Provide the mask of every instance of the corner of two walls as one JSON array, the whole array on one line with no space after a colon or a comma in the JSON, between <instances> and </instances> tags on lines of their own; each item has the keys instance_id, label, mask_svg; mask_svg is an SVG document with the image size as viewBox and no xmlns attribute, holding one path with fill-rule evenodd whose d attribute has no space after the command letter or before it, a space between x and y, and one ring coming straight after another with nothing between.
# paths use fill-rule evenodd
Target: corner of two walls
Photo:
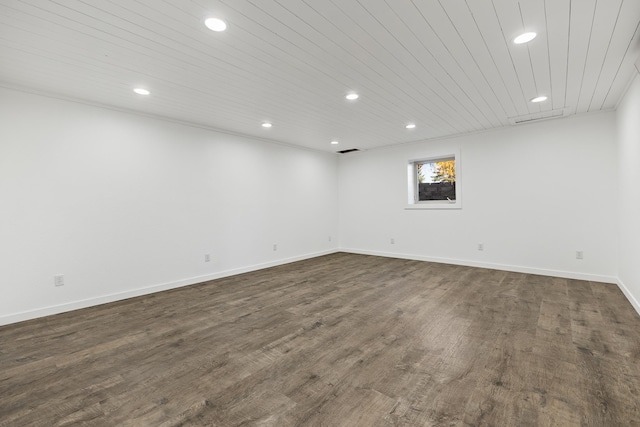
<instances>
[{"instance_id":1,"label":"corner of two walls","mask_svg":"<svg viewBox=\"0 0 640 427\"><path fill-rule=\"evenodd\" d=\"M191 284L337 251L337 156L216 132L138 115L0 88L0 201L0 259L2 263L2 297L0 301L0 325ZM54 275L64 275L64 286L54 287Z\"/></svg>"},{"instance_id":2,"label":"corner of two walls","mask_svg":"<svg viewBox=\"0 0 640 427\"><path fill-rule=\"evenodd\" d=\"M0 303L0 325L195 283L341 250L352 252L425 260L607 282L618 282L639 312L640 272L637 261L640 250L640 193L634 183L640 182L640 129L640 79L636 78L618 112L600 113L356 153L340 157L257 141L135 115L2 89L0 104L0 192L5 208L0 210L0 223L11 225L0 229L0 257L3 261L3 297ZM452 147L460 153L462 210L407 210L407 160L449 152ZM53 275L65 274L65 286L54 288ZM584 252L584 260L575 259L576 251Z\"/></svg>"},{"instance_id":3,"label":"corner of two walls","mask_svg":"<svg viewBox=\"0 0 640 427\"><path fill-rule=\"evenodd\" d=\"M640 74L636 74L632 83L623 99L618 107L617 114L618 169L617 182L620 196L617 214L618 230L618 284L640 314L640 176Z\"/></svg>"},{"instance_id":4,"label":"corner of two walls","mask_svg":"<svg viewBox=\"0 0 640 427\"><path fill-rule=\"evenodd\" d=\"M449 263L612 283L616 283L616 232L617 192L616 183L615 113L607 112L566 118L438 140L407 144L346 155L340 158L340 234L343 251ZM462 195L462 210L407 210L407 164L409 160L448 154L452 149L460 152L459 184ZM576 251L582 251L585 259L576 259ZM485 250L477 250L481 242Z\"/></svg>"}]
</instances>

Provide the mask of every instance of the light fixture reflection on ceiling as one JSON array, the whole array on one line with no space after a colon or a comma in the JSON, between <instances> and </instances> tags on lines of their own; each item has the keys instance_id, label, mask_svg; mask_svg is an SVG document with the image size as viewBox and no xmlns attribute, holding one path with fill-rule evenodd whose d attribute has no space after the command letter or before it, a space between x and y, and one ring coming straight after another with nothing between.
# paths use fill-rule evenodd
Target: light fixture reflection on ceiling
<instances>
[{"instance_id":1,"label":"light fixture reflection on ceiling","mask_svg":"<svg viewBox=\"0 0 640 427\"><path fill-rule=\"evenodd\" d=\"M218 18L209 18L205 20L205 24L209 29L213 31L220 32L225 31L227 27L227 24L222 20Z\"/></svg>"},{"instance_id":2,"label":"light fixture reflection on ceiling","mask_svg":"<svg viewBox=\"0 0 640 427\"><path fill-rule=\"evenodd\" d=\"M265 128L271 128L272 126L272 124L268 122L265 122L264 124L263 122L261 126Z\"/></svg>"},{"instance_id":3,"label":"light fixture reflection on ceiling","mask_svg":"<svg viewBox=\"0 0 640 427\"><path fill-rule=\"evenodd\" d=\"M350 93L346 95L346 99L349 100L355 100L359 98L359 95L356 93Z\"/></svg>"},{"instance_id":4,"label":"light fixture reflection on ceiling","mask_svg":"<svg viewBox=\"0 0 640 427\"><path fill-rule=\"evenodd\" d=\"M408 124L404 127L407 129L412 129L416 128L416 125L412 123Z\"/></svg>"},{"instance_id":5,"label":"light fixture reflection on ceiling","mask_svg":"<svg viewBox=\"0 0 640 427\"><path fill-rule=\"evenodd\" d=\"M533 40L537 35L535 32L528 32L520 35L516 37L513 41L516 44L522 44L527 43Z\"/></svg>"},{"instance_id":6,"label":"light fixture reflection on ceiling","mask_svg":"<svg viewBox=\"0 0 640 427\"><path fill-rule=\"evenodd\" d=\"M331 144L334 145L338 145L339 143L339 141L335 140L331 141Z\"/></svg>"},{"instance_id":7,"label":"light fixture reflection on ceiling","mask_svg":"<svg viewBox=\"0 0 640 427\"><path fill-rule=\"evenodd\" d=\"M538 96L538 97L531 99L530 102L535 103L543 102L544 101L548 99L546 96Z\"/></svg>"},{"instance_id":8,"label":"light fixture reflection on ceiling","mask_svg":"<svg viewBox=\"0 0 640 427\"><path fill-rule=\"evenodd\" d=\"M150 95L150 91L146 89L142 88L136 88L132 90L137 94L142 95Z\"/></svg>"}]
</instances>

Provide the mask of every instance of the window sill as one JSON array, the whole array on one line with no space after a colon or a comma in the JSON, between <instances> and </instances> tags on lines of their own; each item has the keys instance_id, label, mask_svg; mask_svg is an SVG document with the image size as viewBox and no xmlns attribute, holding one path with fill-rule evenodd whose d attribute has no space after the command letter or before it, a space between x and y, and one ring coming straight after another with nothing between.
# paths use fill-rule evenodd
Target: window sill
<instances>
[{"instance_id":1,"label":"window sill","mask_svg":"<svg viewBox=\"0 0 640 427\"><path fill-rule=\"evenodd\" d=\"M404 210L457 210L462 209L461 203L449 204L440 203L428 204L424 204L412 204L405 206Z\"/></svg>"}]
</instances>

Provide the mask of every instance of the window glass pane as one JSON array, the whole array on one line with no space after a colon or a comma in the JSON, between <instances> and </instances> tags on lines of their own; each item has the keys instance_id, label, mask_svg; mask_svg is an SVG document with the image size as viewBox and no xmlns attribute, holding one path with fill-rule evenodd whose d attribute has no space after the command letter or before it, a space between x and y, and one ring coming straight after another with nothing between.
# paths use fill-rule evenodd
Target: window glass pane
<instances>
[{"instance_id":1,"label":"window glass pane","mask_svg":"<svg viewBox=\"0 0 640 427\"><path fill-rule=\"evenodd\" d=\"M445 158L415 163L416 178L417 182L417 201L437 201L456 200L456 189L455 158Z\"/></svg>"}]
</instances>

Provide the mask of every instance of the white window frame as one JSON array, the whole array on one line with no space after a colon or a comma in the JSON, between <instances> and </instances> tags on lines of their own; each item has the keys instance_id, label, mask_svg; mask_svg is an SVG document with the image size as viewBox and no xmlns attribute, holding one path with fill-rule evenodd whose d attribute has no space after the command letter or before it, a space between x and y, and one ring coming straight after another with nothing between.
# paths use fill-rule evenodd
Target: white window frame
<instances>
[{"instance_id":1,"label":"white window frame","mask_svg":"<svg viewBox=\"0 0 640 427\"><path fill-rule=\"evenodd\" d=\"M413 210L436 209L462 209L461 158L459 150L447 150L436 154L409 160L407 161L408 193L407 205L404 209ZM418 201L418 184L416 168L416 163L427 163L445 159L451 159L452 157L455 161L456 173L456 201L445 200L423 201Z\"/></svg>"}]
</instances>

